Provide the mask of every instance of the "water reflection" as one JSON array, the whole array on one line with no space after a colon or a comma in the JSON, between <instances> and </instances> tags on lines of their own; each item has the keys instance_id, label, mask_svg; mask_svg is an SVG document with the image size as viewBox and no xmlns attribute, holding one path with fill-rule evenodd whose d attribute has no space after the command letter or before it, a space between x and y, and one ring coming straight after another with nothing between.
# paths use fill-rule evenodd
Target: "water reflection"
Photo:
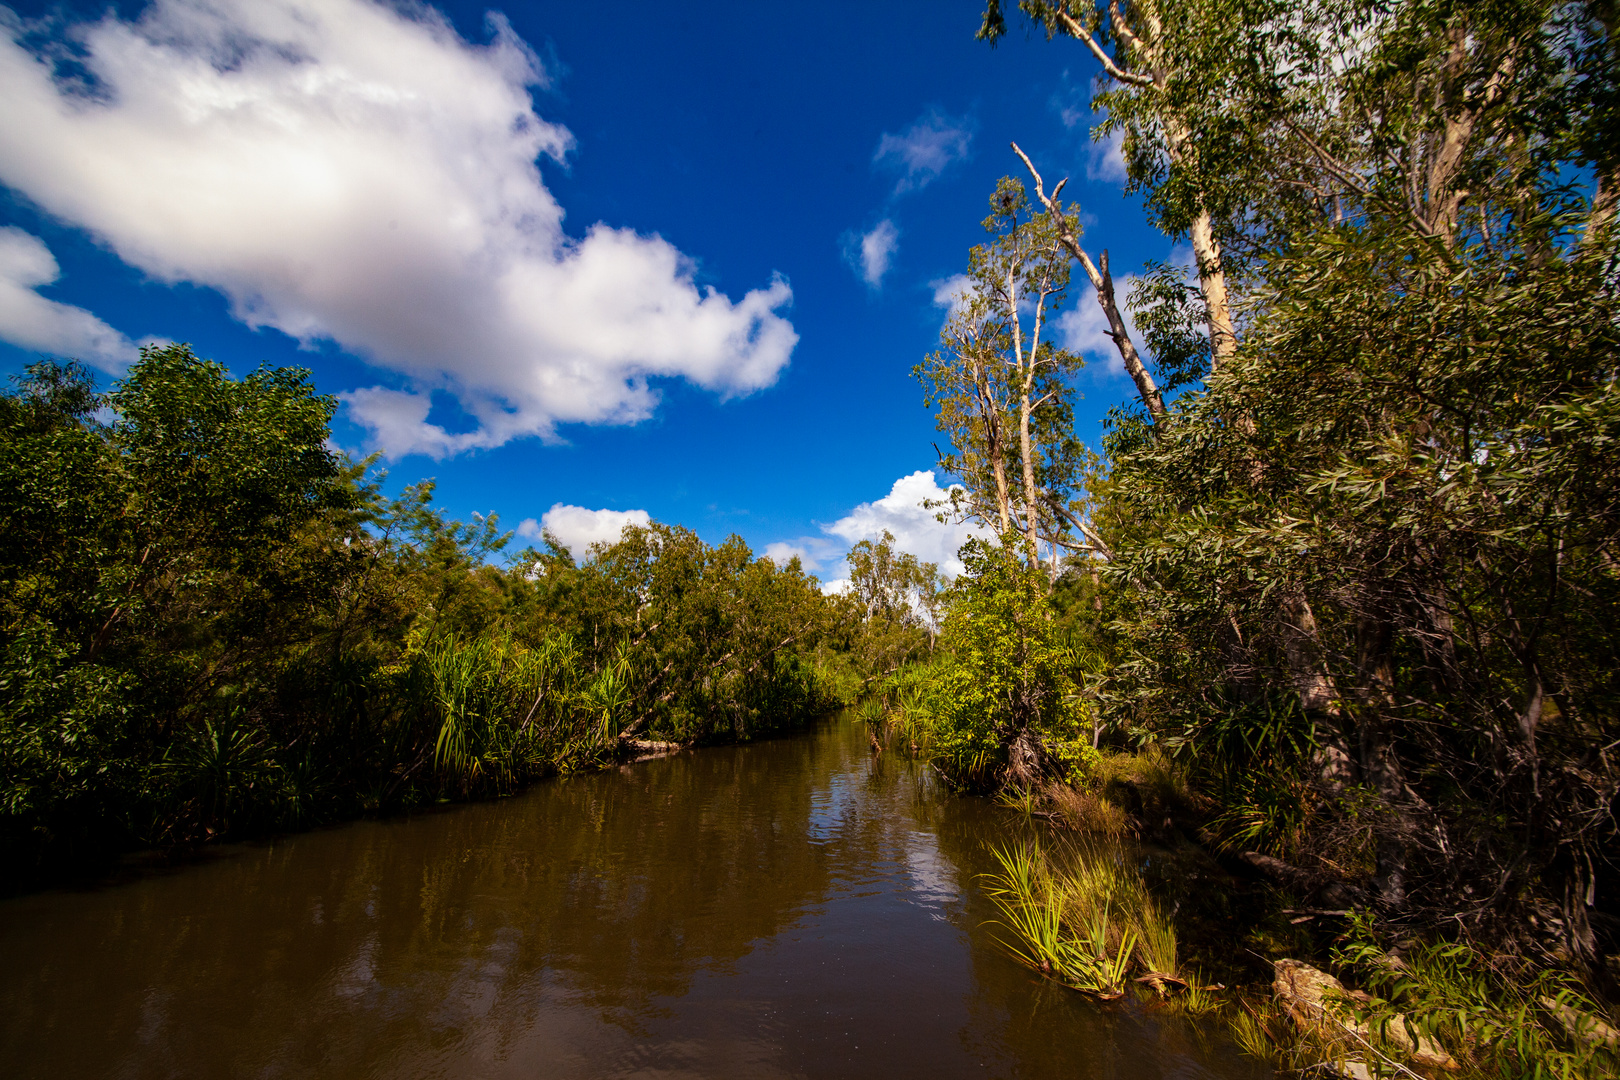
<instances>
[{"instance_id":1,"label":"water reflection","mask_svg":"<svg viewBox=\"0 0 1620 1080\"><path fill-rule=\"evenodd\" d=\"M813 736L696 753L542 785L517 798L399 821L362 823L242 850L213 864L91 892L45 894L0 903L0 1057L9 1076L447 1076L1078 1076L1086 1077L1247 1076L1242 1063L1132 1010L1103 1010L1031 978L996 951L980 924L991 915L971 885L1007 820L979 802L940 797L926 771L888 754L874 761L857 726L837 720Z\"/></svg>"}]
</instances>

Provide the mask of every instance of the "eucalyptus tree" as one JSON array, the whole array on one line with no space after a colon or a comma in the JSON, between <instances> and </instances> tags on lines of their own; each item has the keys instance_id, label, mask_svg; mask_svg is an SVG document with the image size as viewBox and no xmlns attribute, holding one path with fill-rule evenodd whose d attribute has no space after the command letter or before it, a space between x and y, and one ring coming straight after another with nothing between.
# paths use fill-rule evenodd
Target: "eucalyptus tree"
<instances>
[{"instance_id":1,"label":"eucalyptus tree","mask_svg":"<svg viewBox=\"0 0 1620 1080\"><path fill-rule=\"evenodd\" d=\"M1382 3L1377 0L1322 0L1305 6L1267 0L1019 0L1022 11L1049 36L1081 43L1102 68L1092 106L1103 114L1093 136L1120 135L1131 190L1142 192L1150 220L1172 237L1185 237L1193 249L1200 293L1198 314L1210 337L1210 370L1217 370L1237 347L1244 301L1231 278L1263 274L1266 258L1302 230L1393 213L1418 233L1450 243L1459 227L1501 231L1492 214L1531 213L1546 187L1570 181L1559 167L1588 170L1594 227L1611 220L1618 195L1614 127L1619 118L1613 0ZM1001 0L988 0L979 36L993 43L1008 30Z\"/></svg>"},{"instance_id":2,"label":"eucalyptus tree","mask_svg":"<svg viewBox=\"0 0 1620 1080\"><path fill-rule=\"evenodd\" d=\"M1022 183L1004 177L991 198L991 213L982 224L993 239L971 250L965 282L941 333L942 347L914 369L939 428L951 441L952 453L940 456L942 468L963 481L952 493L950 507L957 515L1022 539L1026 561L1035 566L1043 541L1054 554L1058 549L1091 550L1091 542L1074 536L1082 528L1074 504L1084 449L1073 434L1073 377L1084 361L1055 342L1052 323L1067 296L1070 257L1060 238L1060 229L1077 230L1077 222L1031 206Z\"/></svg>"},{"instance_id":3,"label":"eucalyptus tree","mask_svg":"<svg viewBox=\"0 0 1620 1080\"><path fill-rule=\"evenodd\" d=\"M1243 182L1253 163L1244 158L1242 142L1215 136L1231 70L1254 57L1246 39L1266 13L1261 3L1214 0L1168 3L1157 0L1111 0L1106 5L1078 0L1020 0L1020 8L1051 37L1068 37L1084 45L1100 65L1107 87L1093 102L1108 113L1097 135L1120 131L1132 186L1149 191L1148 207L1156 224L1172 235L1186 235L1194 251L1214 364L1230 356L1237 342L1227 284L1227 265L1222 246L1224 228L1254 194ZM1007 31L1000 0L988 0L979 37L994 42Z\"/></svg>"},{"instance_id":4,"label":"eucalyptus tree","mask_svg":"<svg viewBox=\"0 0 1620 1080\"><path fill-rule=\"evenodd\" d=\"M945 653L928 708L937 763L954 782L975 786L1010 785L1029 789L1062 766L1047 741L1070 742L1072 687L1061 674L1049 593L1059 573L1061 551L1101 553L1107 550L1087 523L1082 479L1094 461L1074 435L1073 378L1083 361L1054 342L1053 321L1067 297L1070 257L1062 236L1078 231L1078 220L1031 205L1021 182L1004 177L991 197L991 213L982 223L992 239L972 250L962 291L941 333L943 347L914 369L953 449L940 463L963 482L952 489L948 510L1000 533L999 547L976 539L962 550L967 569L946 596ZM1048 545L1050 569L1041 568L1041 543Z\"/></svg>"},{"instance_id":5,"label":"eucalyptus tree","mask_svg":"<svg viewBox=\"0 0 1620 1080\"><path fill-rule=\"evenodd\" d=\"M859 629L853 636L851 651L871 679L891 673L932 647L939 629L943 580L936 565L895 549L896 537L886 529L877 540L860 540L845 556L850 578L846 597L858 609Z\"/></svg>"},{"instance_id":6,"label":"eucalyptus tree","mask_svg":"<svg viewBox=\"0 0 1620 1080\"><path fill-rule=\"evenodd\" d=\"M1077 38L1103 63L1108 126L1123 129L1127 164L1155 222L1195 244L1198 294L1158 267L1133 297L1163 374L1191 388L1148 424L1119 426L1110 443L1110 583L1127 654L1110 682L1114 715L1225 764L1228 840L1305 862L1316 875L1361 877L1388 912L1441 914L1501 943L1555 949L1595 970L1619 943L1601 929L1620 884L1614 851L1616 641L1604 615L1616 603L1615 424L1618 253L1613 228L1616 76L1613 3L1327 1L1311 5L1118 2L1097 6L1031 1L1021 6L1053 35ZM1308 747L1263 798L1257 777L1282 737ZM985 34L1001 32L999 6L990 6ZM1069 212L1038 185L1049 214ZM1208 334L1204 368L1195 322Z\"/></svg>"},{"instance_id":7,"label":"eucalyptus tree","mask_svg":"<svg viewBox=\"0 0 1620 1080\"><path fill-rule=\"evenodd\" d=\"M928 356L913 372L925 388L925 405L935 410L936 428L948 438L952 451L938 456L942 470L962 482L951 489L951 510L960 518L985 524L1005 535L1014 531L1012 495L1008 477L1013 462L1010 432L1014 425L1011 389L1000 361L1005 345L1004 325L990 299L970 285L951 298L953 307L941 331L942 349Z\"/></svg>"}]
</instances>

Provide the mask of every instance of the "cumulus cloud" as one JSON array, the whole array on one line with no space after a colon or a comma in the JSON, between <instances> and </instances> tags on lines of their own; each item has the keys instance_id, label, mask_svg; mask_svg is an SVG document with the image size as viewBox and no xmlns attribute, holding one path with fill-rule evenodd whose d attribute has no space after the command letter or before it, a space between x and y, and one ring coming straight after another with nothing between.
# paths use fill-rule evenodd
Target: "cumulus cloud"
<instances>
[{"instance_id":1,"label":"cumulus cloud","mask_svg":"<svg viewBox=\"0 0 1620 1080\"><path fill-rule=\"evenodd\" d=\"M821 526L823 536L810 536L767 544L763 553L781 565L796 555L807 572L829 569L838 574L848 569L844 560L849 548L864 540L880 541L885 531L894 536L894 549L934 564L948 577L954 577L964 570L956 552L972 536L992 537L993 533L975 526L936 520L937 510L925 509L923 503L948 500L950 491L939 486L932 471L922 470L896 480L885 498L860 504L837 521ZM822 592L836 595L849 589L850 581L842 576L823 582Z\"/></svg>"},{"instance_id":2,"label":"cumulus cloud","mask_svg":"<svg viewBox=\"0 0 1620 1080\"><path fill-rule=\"evenodd\" d=\"M762 554L770 559L779 566L786 566L791 559L798 558L803 569L808 573L816 573L824 564L842 556L836 545L824 538L808 537L793 542L781 541L767 544Z\"/></svg>"},{"instance_id":3,"label":"cumulus cloud","mask_svg":"<svg viewBox=\"0 0 1620 1080\"><path fill-rule=\"evenodd\" d=\"M218 288L247 325L279 329L307 344L329 339L398 375L394 383L344 395L350 413L388 452L445 455L532 435L552 438L559 423L629 423L648 417L659 399L651 380L678 376L728 398L772 385L798 339L782 312L792 296L780 278L735 300L696 283L693 262L661 238L598 224L576 239L562 230L563 211L545 186L536 163L542 155L561 161L573 144L569 131L538 116L528 89L547 79L538 58L498 14L488 16L489 43L469 44L432 7L353 0L154 0L136 21L109 14L68 31L89 82L56 80L51 59L24 46L27 27L13 16L0 39L0 180L57 217L91 231L123 259L160 281ZM428 421L427 393L449 390L478 427L455 433Z\"/></svg>"},{"instance_id":4,"label":"cumulus cloud","mask_svg":"<svg viewBox=\"0 0 1620 1080\"><path fill-rule=\"evenodd\" d=\"M865 234L847 236L845 243L846 258L857 271L868 286L874 289L880 288L882 280L889 269L894 255L898 248L899 231L891 219L886 218Z\"/></svg>"},{"instance_id":5,"label":"cumulus cloud","mask_svg":"<svg viewBox=\"0 0 1620 1080\"><path fill-rule=\"evenodd\" d=\"M967 158L971 148L973 125L967 117L955 118L933 108L900 134L883 133L873 159L874 164L899 174L895 189L896 195L924 187L938 177L953 163Z\"/></svg>"},{"instance_id":6,"label":"cumulus cloud","mask_svg":"<svg viewBox=\"0 0 1620 1080\"><path fill-rule=\"evenodd\" d=\"M895 550L915 555L920 561L933 562L948 576L954 577L964 570L956 552L971 537L992 535L978 526L936 520L936 510L925 509L922 503L948 499L950 493L938 485L933 470L922 470L896 480L889 494L878 500L858 505L849 514L823 529L852 545L863 540L878 540L886 530L895 536Z\"/></svg>"},{"instance_id":7,"label":"cumulus cloud","mask_svg":"<svg viewBox=\"0 0 1620 1080\"><path fill-rule=\"evenodd\" d=\"M531 518L521 521L516 531L520 537L539 543L547 533L569 551L576 560L584 559L593 543L613 544L619 540L626 525L647 526L651 516L644 510L615 511L606 509L592 510L578 506L556 503L537 521Z\"/></svg>"},{"instance_id":8,"label":"cumulus cloud","mask_svg":"<svg viewBox=\"0 0 1620 1080\"><path fill-rule=\"evenodd\" d=\"M0 228L0 338L26 349L84 360L115 373L135 359L138 353L135 343L85 309L48 299L36 291L60 278L59 264L41 240L15 227Z\"/></svg>"}]
</instances>

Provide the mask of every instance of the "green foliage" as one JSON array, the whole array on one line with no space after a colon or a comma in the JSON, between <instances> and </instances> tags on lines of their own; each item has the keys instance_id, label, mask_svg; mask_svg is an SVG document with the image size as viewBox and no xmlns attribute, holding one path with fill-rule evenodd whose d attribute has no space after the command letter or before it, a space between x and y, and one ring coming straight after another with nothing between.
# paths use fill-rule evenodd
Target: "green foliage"
<instances>
[{"instance_id":1,"label":"green foliage","mask_svg":"<svg viewBox=\"0 0 1620 1080\"><path fill-rule=\"evenodd\" d=\"M506 578L508 620L517 639L536 642L555 629L567 631L594 657L597 671L613 665L636 674L615 688L601 685L602 706L625 731L684 741L745 738L801 722L829 708L837 699L822 684L816 650L824 642L847 633L847 610L823 593L795 560L780 569L770 559L756 559L738 537L711 548L689 530L655 523L645 528L627 527L617 544L596 546L580 566L559 549L520 552L514 573ZM605 705L613 694L630 694L634 705Z\"/></svg>"},{"instance_id":2,"label":"green foliage","mask_svg":"<svg viewBox=\"0 0 1620 1080\"><path fill-rule=\"evenodd\" d=\"M340 461L326 448L333 400L315 394L302 370L264 368L239 380L182 346L149 349L105 397L80 365L36 365L0 405L0 845L23 861L123 846L206 839L446 798L499 793L551 772L613 761L635 734L680 740L735 739L801 723L836 704L829 682L848 632L847 612L799 568L756 559L737 538L712 548L687 531L654 524L596 549L582 567L555 545L497 566L509 538L493 516L457 523L434 509L432 482L411 485L389 500L370 464Z\"/></svg>"},{"instance_id":3,"label":"green foliage","mask_svg":"<svg viewBox=\"0 0 1620 1080\"><path fill-rule=\"evenodd\" d=\"M1121 133L1131 181L1159 228L1194 242L1196 279L1155 264L1132 291L1137 321L1167 383L1183 387L1165 418L1117 415L1104 482L1092 492L1092 521L1111 554L1094 592L1096 618L1064 601L1110 669L1090 685L1098 736L1172 747L1222 808L1210 826L1217 845L1266 850L1368 890L1389 913L1463 919L1463 931L1576 964L1594 976L1614 952L1616 724L1620 709L1617 566L1620 313L1613 138L1616 65L1613 4L1273 2L1108 5L1024 0L1018 6L1052 38L1084 39L1107 56L1098 134ZM1214 354L1203 331L1224 304L1237 334ZM981 36L1005 32L1002 5L990 3Z\"/></svg>"},{"instance_id":4,"label":"green foliage","mask_svg":"<svg viewBox=\"0 0 1620 1080\"><path fill-rule=\"evenodd\" d=\"M1121 852L1078 849L1059 860L1037 845L994 850L1003 872L986 876L984 889L1001 914L997 924L1011 936L1003 943L1015 958L1059 982L1106 1000L1123 996L1133 970L1162 990L1170 983L1180 984L1175 928L1161 914L1138 872L1121 862Z\"/></svg>"},{"instance_id":5,"label":"green foliage","mask_svg":"<svg viewBox=\"0 0 1620 1080\"><path fill-rule=\"evenodd\" d=\"M940 456L940 468L960 479L937 509L956 518L976 521L1001 534L1014 530L1024 537L1026 559L1036 561L1038 544L1076 547L1071 531L1079 506L1074 503L1091 455L1073 433L1074 376L1085 362L1055 344L1049 323L1064 307L1069 279L1069 260L1050 217L1030 203L1022 183L1009 177L998 182L983 226L992 239L971 250L965 288L940 334L942 348L913 369L940 431L950 440L951 452ZM1065 227L1077 230L1078 219L1070 214Z\"/></svg>"},{"instance_id":6,"label":"green foliage","mask_svg":"<svg viewBox=\"0 0 1620 1080\"><path fill-rule=\"evenodd\" d=\"M1572 1078L1612 1076L1620 1065L1620 1042L1602 1011L1567 975L1545 970L1522 970L1523 964L1493 965L1490 958L1464 943L1420 943L1393 957L1379 946L1366 920L1359 920L1336 958L1374 995L1351 1009L1360 1025L1383 1036L1378 1042L1410 1043L1414 1036L1428 1036L1464 1062L1468 1074L1503 1078L1533 1076Z\"/></svg>"},{"instance_id":7,"label":"green foliage","mask_svg":"<svg viewBox=\"0 0 1620 1080\"><path fill-rule=\"evenodd\" d=\"M1020 538L1011 534L1001 547L974 538L960 551L966 570L951 587L942 637L942 658L931 673L925 696L914 708L927 732L922 741L941 772L952 784L984 790L1008 782L1027 788L1048 768L1044 740L1070 745L1082 737L1076 691L1048 598L1046 576L1020 559Z\"/></svg>"},{"instance_id":8,"label":"green foliage","mask_svg":"<svg viewBox=\"0 0 1620 1080\"><path fill-rule=\"evenodd\" d=\"M1230 840L1299 851L1298 836L1314 815L1319 852L1336 865L1425 878L1432 903L1448 904L1481 879L1508 881L1500 899L1561 879L1560 903L1609 870L1591 858L1616 836L1606 806L1615 777L1600 748L1614 741L1620 647L1611 615L1620 596L1615 564L1617 467L1616 300L1606 271L1589 261L1502 260L1484 249L1443 251L1393 232L1335 229L1276 262L1280 282L1249 342L1205 391L1188 396L1155 441L1114 457L1127 534L1105 576L1132 599L1117 624L1132 645L1112 683L1112 708L1201 758L1231 809L1221 827ZM1582 911L1570 911L1568 947L1589 954L1596 946ZM1299 690L1311 680L1325 690L1309 700Z\"/></svg>"},{"instance_id":9,"label":"green foliage","mask_svg":"<svg viewBox=\"0 0 1620 1080\"><path fill-rule=\"evenodd\" d=\"M854 609L848 617L855 627L847 648L855 664L867 673L867 680L882 678L933 649L943 602L943 580L935 564L920 562L915 556L893 550L894 536L886 530L878 541L862 540L847 553L850 587L845 596Z\"/></svg>"},{"instance_id":10,"label":"green foliage","mask_svg":"<svg viewBox=\"0 0 1620 1080\"><path fill-rule=\"evenodd\" d=\"M618 751L619 736L634 705L633 675L623 645L610 654L595 673L588 669L570 634L555 631L530 649L502 630L469 637L444 636L415 657L429 716L438 722L432 753L435 767L467 792L500 792L536 775L585 768L610 761Z\"/></svg>"},{"instance_id":11,"label":"green foliage","mask_svg":"<svg viewBox=\"0 0 1620 1080\"><path fill-rule=\"evenodd\" d=\"M139 802L155 809L137 816L162 822L173 815L162 806L188 799L199 827L210 827L230 813L241 781L253 755L240 735L240 710L254 708L239 666L265 635L254 629L268 607L305 600L308 577L277 558L312 521L342 511L351 497L324 442L333 401L315 394L301 370L261 371L238 383L182 346L148 348L109 397L100 397L82 366L35 365L0 405L0 690L0 752L6 756L4 842L65 840L139 825L117 813ZM95 419L104 404L115 411L110 426Z\"/></svg>"},{"instance_id":12,"label":"green foliage","mask_svg":"<svg viewBox=\"0 0 1620 1080\"><path fill-rule=\"evenodd\" d=\"M1210 369L1211 351L1207 332L1208 316L1201 294L1182 267L1149 261L1143 274L1132 283L1128 301L1144 343L1154 358L1160 377L1160 388L1166 394L1202 381Z\"/></svg>"}]
</instances>

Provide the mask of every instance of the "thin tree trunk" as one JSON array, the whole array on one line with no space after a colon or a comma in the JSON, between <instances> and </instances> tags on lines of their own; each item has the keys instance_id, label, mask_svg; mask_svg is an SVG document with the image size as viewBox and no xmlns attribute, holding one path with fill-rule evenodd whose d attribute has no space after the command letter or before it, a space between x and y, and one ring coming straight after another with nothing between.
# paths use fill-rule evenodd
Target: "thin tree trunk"
<instances>
[{"instance_id":1,"label":"thin tree trunk","mask_svg":"<svg viewBox=\"0 0 1620 1080\"><path fill-rule=\"evenodd\" d=\"M1027 556L1032 566L1038 561L1037 537L1038 519L1030 428L1031 401L1030 390L1038 347L1039 310L1037 306L1036 328L1029 345L1029 357L1027 367L1025 361L1017 284L1014 271L1009 270L1006 296L1009 322L1013 332L1013 352L1016 362L1020 393L1019 444L1024 492L1024 529L1027 545Z\"/></svg>"},{"instance_id":2,"label":"thin tree trunk","mask_svg":"<svg viewBox=\"0 0 1620 1080\"><path fill-rule=\"evenodd\" d=\"M1214 234L1211 217L1207 211L1200 211L1189 230L1207 314L1211 345L1211 373L1215 371L1235 352L1237 343L1230 310L1222 258L1219 243Z\"/></svg>"},{"instance_id":3,"label":"thin tree trunk","mask_svg":"<svg viewBox=\"0 0 1620 1080\"><path fill-rule=\"evenodd\" d=\"M1614 178L1605 171L1600 171L1597 176L1597 180L1587 224L1583 234L1582 247L1586 248L1605 234L1614 219L1620 190Z\"/></svg>"},{"instance_id":4,"label":"thin tree trunk","mask_svg":"<svg viewBox=\"0 0 1620 1080\"><path fill-rule=\"evenodd\" d=\"M975 383L980 404L980 413L985 426L987 451L990 458L995 482L1002 535L1011 529L1010 496L1004 462L1004 450L1000 424L999 410L989 388L987 375L981 362L975 359L974 364Z\"/></svg>"},{"instance_id":5,"label":"thin tree trunk","mask_svg":"<svg viewBox=\"0 0 1620 1080\"><path fill-rule=\"evenodd\" d=\"M1063 239L1066 247L1075 255L1094 287L1098 302L1110 326L1109 336L1115 343L1123 364L1138 389L1138 395L1155 423L1161 423L1167 416L1161 393L1135 347L1119 308L1106 249L1101 250L1098 263L1094 264L1078 243L1078 239L1070 235Z\"/></svg>"},{"instance_id":6,"label":"thin tree trunk","mask_svg":"<svg viewBox=\"0 0 1620 1080\"><path fill-rule=\"evenodd\" d=\"M1067 180L1060 181L1051 194L1045 193L1042 178L1026 154L1013 142L1012 148L1026 166L1035 182L1037 197L1050 217L1060 242L1081 264L1096 293L1099 306L1103 311L1110 327L1109 336L1115 343L1127 372L1137 387L1139 397L1155 423L1162 422L1166 415L1161 393L1137 351L1119 309L1105 249L1101 254L1100 263L1094 263L1080 244L1078 236L1063 214L1058 199Z\"/></svg>"},{"instance_id":7,"label":"thin tree trunk","mask_svg":"<svg viewBox=\"0 0 1620 1080\"><path fill-rule=\"evenodd\" d=\"M1381 718L1367 718L1360 724L1361 762L1364 778L1391 816L1391 821L1381 827L1375 847L1375 882L1382 905L1396 911L1405 905L1408 850L1406 835L1410 830L1410 810L1407 799L1403 771L1386 727Z\"/></svg>"},{"instance_id":8,"label":"thin tree trunk","mask_svg":"<svg viewBox=\"0 0 1620 1080\"><path fill-rule=\"evenodd\" d=\"M1317 624L1311 606L1304 596L1296 594L1284 598L1281 604L1281 628L1284 652L1301 708L1307 712L1328 708L1337 696L1337 690L1322 664L1318 644L1319 636Z\"/></svg>"},{"instance_id":9,"label":"thin tree trunk","mask_svg":"<svg viewBox=\"0 0 1620 1080\"><path fill-rule=\"evenodd\" d=\"M1237 343L1231 316L1221 248L1214 232L1212 217L1200 198L1199 211L1189 229L1189 239L1193 248L1202 296L1204 300L1211 344L1211 373L1215 372L1235 352ZM1179 164L1187 157L1191 134L1178 116L1171 114L1165 117L1166 149L1172 165ZM1155 83L1165 85L1168 73L1155 65ZM1157 26L1155 21L1153 38L1156 45Z\"/></svg>"},{"instance_id":10,"label":"thin tree trunk","mask_svg":"<svg viewBox=\"0 0 1620 1080\"><path fill-rule=\"evenodd\" d=\"M1020 447L1026 507L1026 535L1029 558L1032 566L1038 562L1038 503L1036 497L1032 441L1030 435L1030 420L1031 406L1027 379L1021 398L1020 431Z\"/></svg>"},{"instance_id":11,"label":"thin tree trunk","mask_svg":"<svg viewBox=\"0 0 1620 1080\"><path fill-rule=\"evenodd\" d=\"M1408 837L1414 833L1413 804L1389 727L1389 714L1395 703L1392 645L1394 632L1388 619L1373 615L1359 619L1355 631L1359 683L1357 720L1363 780L1377 796L1387 817L1379 826L1375 848L1375 882L1381 903L1392 911L1404 907L1409 853Z\"/></svg>"}]
</instances>

